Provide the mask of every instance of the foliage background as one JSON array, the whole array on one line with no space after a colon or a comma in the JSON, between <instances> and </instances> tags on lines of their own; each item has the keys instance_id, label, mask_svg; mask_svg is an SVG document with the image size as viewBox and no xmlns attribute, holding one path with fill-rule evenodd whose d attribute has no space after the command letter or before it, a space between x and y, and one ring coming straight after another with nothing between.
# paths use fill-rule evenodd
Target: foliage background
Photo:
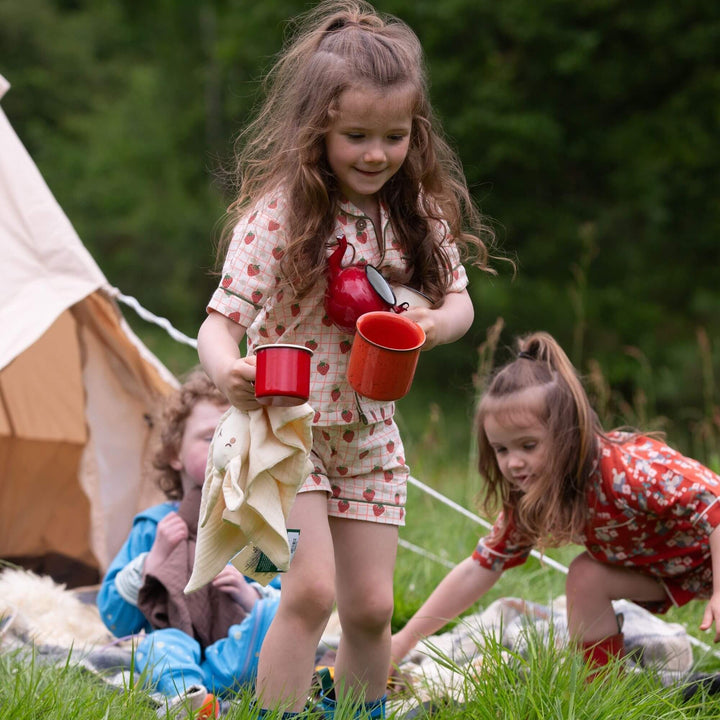
<instances>
[{"instance_id":1,"label":"foliage background","mask_svg":"<svg viewBox=\"0 0 720 720\"><path fill-rule=\"evenodd\" d=\"M467 429L480 346L498 316L504 319L497 355L502 360L515 335L541 328L555 334L587 377L604 421L664 427L675 444L706 461L715 461L719 420L715 382L720 305L717 281L720 223L720 4L706 0L502 0L377 0L379 10L399 15L415 29L426 50L433 102L463 163L477 202L496 227L500 254L518 260L517 275L500 260L497 277L471 274L477 321L464 340L424 355L410 403L425 426L429 412ZM213 285L213 241L228 196L219 171L232 157L232 140L253 107L262 74L281 45L287 19L310 6L298 0L149 0L140 4L130 0L0 0L0 71L13 85L2 106L75 226L112 284L194 337ZM186 369L191 357L166 358L174 370Z\"/></svg>"}]
</instances>

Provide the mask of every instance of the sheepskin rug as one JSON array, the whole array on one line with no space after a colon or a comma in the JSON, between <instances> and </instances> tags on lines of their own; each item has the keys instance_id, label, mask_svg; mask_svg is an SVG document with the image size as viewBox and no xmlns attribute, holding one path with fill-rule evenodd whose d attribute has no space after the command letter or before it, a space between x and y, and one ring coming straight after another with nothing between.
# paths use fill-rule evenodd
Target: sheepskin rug
<instances>
[{"instance_id":1,"label":"sheepskin rug","mask_svg":"<svg viewBox=\"0 0 720 720\"><path fill-rule=\"evenodd\" d=\"M37 645L79 649L87 649L110 642L113 637L103 624L95 605L85 604L71 591L48 576L41 576L23 569L7 568L0 572L0 645L12 637L23 642L32 642Z\"/></svg>"}]
</instances>

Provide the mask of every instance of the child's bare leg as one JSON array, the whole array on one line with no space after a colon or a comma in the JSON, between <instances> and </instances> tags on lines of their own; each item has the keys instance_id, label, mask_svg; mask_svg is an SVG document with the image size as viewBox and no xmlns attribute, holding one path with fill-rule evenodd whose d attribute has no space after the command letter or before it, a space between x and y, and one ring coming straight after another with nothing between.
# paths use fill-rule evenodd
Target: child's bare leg
<instances>
[{"instance_id":1,"label":"child's bare leg","mask_svg":"<svg viewBox=\"0 0 720 720\"><path fill-rule=\"evenodd\" d=\"M277 613L264 640L259 659L257 683L257 693L261 706L268 708L280 707L289 711L300 711L304 706L312 678L316 650L334 603L334 563L331 538L327 517L327 496L323 491L298 494L286 526L301 529L299 544L288 573L282 577L281 598Z\"/></svg>"},{"instance_id":2,"label":"child's bare leg","mask_svg":"<svg viewBox=\"0 0 720 720\"><path fill-rule=\"evenodd\" d=\"M391 640L391 622L393 607L393 576L397 546L398 530L395 526L330 517L335 551L337 601L342 633L335 666L335 680L340 692L352 692L358 699L371 701L382 697L386 692Z\"/></svg>"},{"instance_id":3,"label":"child's bare leg","mask_svg":"<svg viewBox=\"0 0 720 720\"><path fill-rule=\"evenodd\" d=\"M593 642L615 635L619 630L611 600L624 599L639 601L661 601L667 598L665 590L658 580L634 570L597 562L587 553L583 553L574 559L570 566L566 582L568 625L570 637L578 641Z\"/></svg>"}]
</instances>

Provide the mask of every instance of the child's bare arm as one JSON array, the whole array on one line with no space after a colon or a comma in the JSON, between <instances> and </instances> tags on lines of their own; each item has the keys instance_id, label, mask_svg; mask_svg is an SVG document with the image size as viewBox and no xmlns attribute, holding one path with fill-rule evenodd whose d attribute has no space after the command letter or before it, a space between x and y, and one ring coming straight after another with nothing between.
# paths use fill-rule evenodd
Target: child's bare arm
<instances>
[{"instance_id":1,"label":"child's bare arm","mask_svg":"<svg viewBox=\"0 0 720 720\"><path fill-rule=\"evenodd\" d=\"M503 572L486 569L471 557L464 560L448 573L426 601L401 630L392 637L391 660L391 667L396 664L422 639L438 631L449 621L453 619L480 599L495 583Z\"/></svg>"},{"instance_id":2,"label":"child's bare arm","mask_svg":"<svg viewBox=\"0 0 720 720\"><path fill-rule=\"evenodd\" d=\"M709 537L713 572L713 593L706 607L702 621L700 625L700 630L708 630L715 622L715 633L714 642L720 641L720 525L713 530Z\"/></svg>"},{"instance_id":3,"label":"child's bare arm","mask_svg":"<svg viewBox=\"0 0 720 720\"><path fill-rule=\"evenodd\" d=\"M247 328L234 322L220 313L210 312L200 328L198 335L198 353L201 363L208 375L233 405L241 409L253 409L258 407L254 395L255 357L241 358L239 346Z\"/></svg>"},{"instance_id":4,"label":"child's bare arm","mask_svg":"<svg viewBox=\"0 0 720 720\"><path fill-rule=\"evenodd\" d=\"M471 326L474 318L474 311L471 299L466 289L459 292L450 292L445 296L443 304L437 308L411 307L406 311L405 316L417 323L422 327L426 335L426 341L422 349L427 351L438 345L451 343L463 336Z\"/></svg>"}]
</instances>

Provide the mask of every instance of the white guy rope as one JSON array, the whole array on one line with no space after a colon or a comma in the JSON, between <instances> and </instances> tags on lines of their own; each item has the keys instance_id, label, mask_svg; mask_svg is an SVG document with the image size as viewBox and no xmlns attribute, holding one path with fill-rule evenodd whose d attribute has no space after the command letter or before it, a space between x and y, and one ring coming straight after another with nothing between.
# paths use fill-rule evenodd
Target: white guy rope
<instances>
[{"instance_id":1,"label":"white guy rope","mask_svg":"<svg viewBox=\"0 0 720 720\"><path fill-rule=\"evenodd\" d=\"M414 485L428 494L434 497L443 503L477 523L488 529L492 528L492 524L453 501L442 494L413 477L409 475L408 482ZM531 555L539 560L542 564L546 564L565 574L568 574L568 568L536 550L532 550Z\"/></svg>"},{"instance_id":2,"label":"white guy rope","mask_svg":"<svg viewBox=\"0 0 720 720\"><path fill-rule=\"evenodd\" d=\"M414 553L427 558L450 569L454 568L456 564L446 559L434 554L429 551L406 540L399 538L398 540L398 544Z\"/></svg>"},{"instance_id":3,"label":"white guy rope","mask_svg":"<svg viewBox=\"0 0 720 720\"><path fill-rule=\"evenodd\" d=\"M113 295L118 301L122 302L130 307L143 319L164 329L168 334L172 338L176 341L197 349L197 340L186 335L177 329L165 318L157 316L144 308L135 297L124 295L116 288L112 288Z\"/></svg>"},{"instance_id":4,"label":"white guy rope","mask_svg":"<svg viewBox=\"0 0 720 720\"><path fill-rule=\"evenodd\" d=\"M172 339L197 349L197 340L186 335L178 330L165 318L160 317L145 309L135 297L125 295L116 288L112 288L112 293L115 298L132 308L141 318L164 329ZM493 525L410 475L407 481L454 510L489 530ZM455 564L403 539L398 539L399 545L419 555L452 569ZM541 562L564 574L568 573L567 567L535 550L530 554ZM689 642L704 651L720 658L720 653L688 633ZM643 608L644 613L652 614Z\"/></svg>"}]
</instances>

